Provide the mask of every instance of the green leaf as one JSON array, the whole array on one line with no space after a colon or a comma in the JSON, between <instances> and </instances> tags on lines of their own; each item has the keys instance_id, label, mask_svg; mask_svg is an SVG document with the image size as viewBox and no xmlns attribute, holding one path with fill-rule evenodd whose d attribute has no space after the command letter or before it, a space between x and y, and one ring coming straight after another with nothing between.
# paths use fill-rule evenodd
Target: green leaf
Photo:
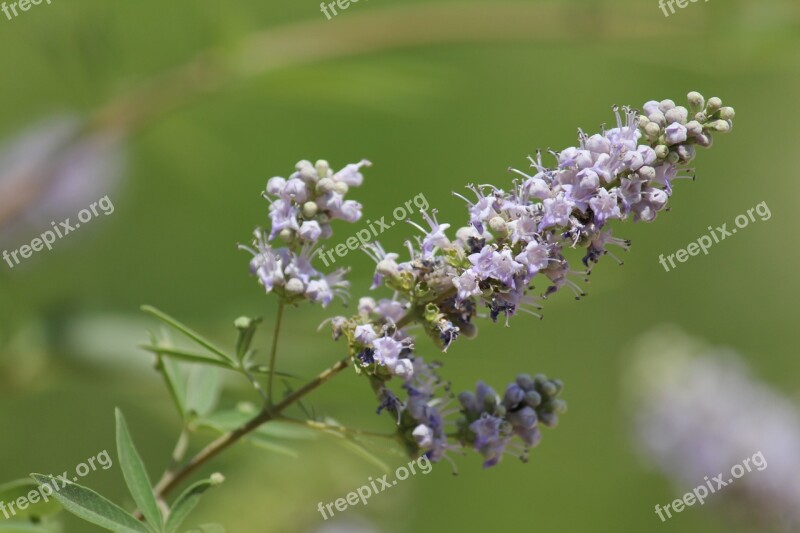
<instances>
[{"instance_id":1,"label":"green leaf","mask_svg":"<svg viewBox=\"0 0 800 533\"><path fill-rule=\"evenodd\" d=\"M194 413L198 416L205 416L212 412L215 408L219 399L221 391L219 373L216 369L203 366L198 367L193 367L190 372L187 387L186 407L187 413Z\"/></svg>"},{"instance_id":2,"label":"green leaf","mask_svg":"<svg viewBox=\"0 0 800 533\"><path fill-rule=\"evenodd\" d=\"M180 365L173 359L159 355L158 360L159 368L163 375L168 388L178 410L184 419L186 415L186 385Z\"/></svg>"},{"instance_id":3,"label":"green leaf","mask_svg":"<svg viewBox=\"0 0 800 533\"><path fill-rule=\"evenodd\" d=\"M155 345L140 345L140 348L151 352L155 354L164 356L192 363L206 364L231 370L236 368L231 362L200 353L182 349Z\"/></svg>"},{"instance_id":4,"label":"green leaf","mask_svg":"<svg viewBox=\"0 0 800 533\"><path fill-rule=\"evenodd\" d=\"M255 374L268 375L269 373L269 369L268 365L258 364L254 364L247 367L248 371ZM280 371L276 369L275 374L277 376L295 379L302 379L298 375Z\"/></svg>"},{"instance_id":5,"label":"green leaf","mask_svg":"<svg viewBox=\"0 0 800 533\"><path fill-rule=\"evenodd\" d=\"M262 321L262 318L252 318L243 316L236 320L234 324L239 331L236 348L236 354L239 361L243 363L245 362L249 354L251 354L250 349L254 335L259 325Z\"/></svg>"},{"instance_id":6,"label":"green leaf","mask_svg":"<svg viewBox=\"0 0 800 533\"><path fill-rule=\"evenodd\" d=\"M199 427L207 427L223 433L231 431L243 425L255 416L258 412L246 403L233 410L220 411L200 419L195 422ZM256 429L253 433L268 438L294 440L308 440L317 438L317 434L313 429L278 421L271 421Z\"/></svg>"},{"instance_id":7,"label":"green leaf","mask_svg":"<svg viewBox=\"0 0 800 533\"><path fill-rule=\"evenodd\" d=\"M185 406L186 394L186 384L183 372L178 362L171 358L165 357L160 353L155 353L158 362L156 367L162 375L172 398L182 418L186 419L186 410ZM157 342L154 335L151 335L151 342L154 346Z\"/></svg>"},{"instance_id":8,"label":"green leaf","mask_svg":"<svg viewBox=\"0 0 800 533\"><path fill-rule=\"evenodd\" d=\"M200 335L199 334L170 316L151 306L146 305L141 307L142 311L155 317L179 331L213 353L219 356L235 365L235 360L224 351L211 342Z\"/></svg>"},{"instance_id":9,"label":"green leaf","mask_svg":"<svg viewBox=\"0 0 800 533\"><path fill-rule=\"evenodd\" d=\"M74 483L67 483L62 485L63 481L59 481L52 477L34 473L30 476L42 487L49 486L52 492L52 496L58 500L66 510L82 519L116 533L153 533L149 528L123 509L98 494L90 489Z\"/></svg>"},{"instance_id":10,"label":"green leaf","mask_svg":"<svg viewBox=\"0 0 800 533\"><path fill-rule=\"evenodd\" d=\"M15 506L15 510L16 514L11 518L15 519L31 519L45 517L59 512L62 508L57 501L52 500L46 501L43 500L40 493L32 498L29 497L32 490L38 492L39 488L38 484L29 478L25 478L0 485L0 502L12 502L24 496L30 502L35 499L39 500L35 503L31 503L26 509L22 510ZM5 522L0 518L0 524Z\"/></svg>"},{"instance_id":11,"label":"green leaf","mask_svg":"<svg viewBox=\"0 0 800 533\"><path fill-rule=\"evenodd\" d=\"M163 531L163 518L156 501L149 478L142 461L133 443L122 412L117 408L116 413L116 435L118 456L125 481L135 502L150 525L159 531Z\"/></svg>"},{"instance_id":12,"label":"green leaf","mask_svg":"<svg viewBox=\"0 0 800 533\"><path fill-rule=\"evenodd\" d=\"M198 482L191 486L179 496L172 507L166 526L166 533L175 533L188 516L196 506L204 493L210 488L218 485L221 481L213 478Z\"/></svg>"}]
</instances>

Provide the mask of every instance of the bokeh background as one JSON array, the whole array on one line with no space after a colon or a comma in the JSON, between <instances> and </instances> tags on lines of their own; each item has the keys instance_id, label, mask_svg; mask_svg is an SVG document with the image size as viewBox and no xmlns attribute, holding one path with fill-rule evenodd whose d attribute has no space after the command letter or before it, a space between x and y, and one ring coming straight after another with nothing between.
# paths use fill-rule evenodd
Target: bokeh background
<instances>
[{"instance_id":1,"label":"bokeh background","mask_svg":"<svg viewBox=\"0 0 800 533\"><path fill-rule=\"evenodd\" d=\"M7 150L35 125L64 115L87 119L93 140L61 189L44 179L57 171L36 167L56 156L26 151L30 173L0 174L1 248L14 249L106 194L116 212L99 218L12 270L0 262L0 481L10 481L34 472L61 472L114 445L114 406L122 407L153 478L166 466L179 423L149 355L136 348L157 325L137 309L144 303L156 305L228 347L236 340L231 321L243 314L275 318L275 304L247 273L248 255L235 247L267 220L267 204L259 195L268 177L290 173L296 160L326 158L336 167L367 157L375 163L352 196L364 203L366 218L377 219L422 191L444 221L465 222L464 203L450 194L470 182L510 184L507 166L526 167L525 157L538 149L574 145L577 127L591 132L612 121L611 106L671 98L682 104L689 89L720 97L737 111L735 128L696 158L698 180L677 182L670 210L651 224L627 224L614 232L635 242L622 267L607 259L594 270L588 298L576 303L566 290L546 303L544 322L518 316L509 328L485 323L477 340L459 342L441 359L456 390L471 388L480 378L500 389L518 372L542 372L565 381L570 410L524 465L507 456L498 468L483 471L478 457L457 458L459 477L445 462L327 523L316 510L317 501L331 502L381 473L377 466L326 437L294 444L297 458L242 445L205 470L225 472L227 484L208 495L190 523L220 523L230 532L318 531L336 526L367 531L754 531L714 503L689 508L663 525L652 510L693 488L674 485L635 451L624 389L631 345L640 334L667 321L710 343L735 347L763 380L789 397L797 397L797 242L794 217L800 188L794 163L800 120L800 6L795 0L697 2L665 18L656 1L442 2L387 0L359 2L328 22L314 0L155 2L52 1L9 20L0 15L0 133ZM288 312L281 345L283 369L308 377L340 358L346 348L315 328L326 317L347 312L337 303L325 310L305 305ZM348 425L390 432L391 420L374 416L374 398L365 383L350 372L308 398L308 404ZM773 214L667 274L657 261L764 200ZM119 468L115 467L81 481L131 508ZM354 297L367 293L373 267L366 255L348 254ZM243 382L227 381L222 406L256 398ZM381 236L385 246L397 249L412 230L401 225ZM406 461L378 441L371 450L393 467ZM97 531L69 516L63 516L66 532ZM361 227L339 226L334 245ZM264 353L271 339L268 326L256 338ZM195 447L214 436L201 432Z\"/></svg>"}]
</instances>

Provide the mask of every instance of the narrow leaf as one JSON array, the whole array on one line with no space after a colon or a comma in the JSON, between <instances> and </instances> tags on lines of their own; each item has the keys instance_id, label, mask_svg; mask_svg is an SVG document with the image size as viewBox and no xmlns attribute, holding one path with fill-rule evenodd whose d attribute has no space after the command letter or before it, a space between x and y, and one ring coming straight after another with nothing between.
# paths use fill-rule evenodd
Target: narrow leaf
<instances>
[{"instance_id":1,"label":"narrow leaf","mask_svg":"<svg viewBox=\"0 0 800 533\"><path fill-rule=\"evenodd\" d=\"M82 519L116 533L152 533L146 525L140 522L126 511L90 489L74 483L64 483L52 477L34 473L30 476L42 487L48 486L54 498L58 500L66 510Z\"/></svg>"},{"instance_id":2,"label":"narrow leaf","mask_svg":"<svg viewBox=\"0 0 800 533\"><path fill-rule=\"evenodd\" d=\"M247 367L249 372L256 374L269 375L269 368L267 365L259 364L254 364ZM280 371L276 369L275 374L277 376L295 379L302 379L298 375Z\"/></svg>"},{"instance_id":3,"label":"narrow leaf","mask_svg":"<svg viewBox=\"0 0 800 533\"><path fill-rule=\"evenodd\" d=\"M116 409L116 435L118 456L125 481L135 502L141 510L149 524L159 531L163 531L163 518L157 504L147 472L130 436L122 411Z\"/></svg>"},{"instance_id":4,"label":"narrow leaf","mask_svg":"<svg viewBox=\"0 0 800 533\"><path fill-rule=\"evenodd\" d=\"M182 418L186 418L185 400L186 398L186 387L183 373L178 362L171 358L165 357L160 353L155 353L158 362L157 367L163 377L172 398ZM156 339L154 335L151 335L151 344L156 345Z\"/></svg>"},{"instance_id":5,"label":"narrow leaf","mask_svg":"<svg viewBox=\"0 0 800 533\"><path fill-rule=\"evenodd\" d=\"M237 409L217 412L196 421L197 426L207 427L223 433L231 431L244 424L255 416L256 412L245 409ZM317 434L313 429L277 421L271 421L256 429L253 433L271 438L293 440L306 440L316 438Z\"/></svg>"},{"instance_id":6,"label":"narrow leaf","mask_svg":"<svg viewBox=\"0 0 800 533\"><path fill-rule=\"evenodd\" d=\"M139 345L143 349L149 351L157 355L161 355L192 363L206 364L220 367L233 370L234 366L227 360L220 359L196 352L177 348L166 347L154 345Z\"/></svg>"},{"instance_id":7,"label":"narrow leaf","mask_svg":"<svg viewBox=\"0 0 800 533\"><path fill-rule=\"evenodd\" d=\"M198 482L191 486L179 496L172 507L166 526L166 533L175 533L188 516L196 506L204 493L210 488L220 483L220 479L214 479L212 475L212 478Z\"/></svg>"},{"instance_id":8,"label":"narrow leaf","mask_svg":"<svg viewBox=\"0 0 800 533\"><path fill-rule=\"evenodd\" d=\"M31 519L45 517L59 512L62 508L58 502L53 500L45 501L38 492L39 488L38 484L29 478L25 478L0 485L0 502L12 502L24 496L30 504L25 510L15 508L15 515L11 518L16 519ZM37 492L37 494L31 494L32 491ZM5 522L0 518L0 523Z\"/></svg>"},{"instance_id":9,"label":"narrow leaf","mask_svg":"<svg viewBox=\"0 0 800 533\"><path fill-rule=\"evenodd\" d=\"M198 416L205 416L214 411L220 396L221 390L220 386L219 373L215 368L201 366L192 368L188 380L186 406L187 413L194 413Z\"/></svg>"},{"instance_id":10,"label":"narrow leaf","mask_svg":"<svg viewBox=\"0 0 800 533\"><path fill-rule=\"evenodd\" d=\"M141 307L141 310L161 320L182 333L210 351L234 364L236 361L221 349L211 342L203 337L199 334L170 316L151 306L146 305Z\"/></svg>"}]
</instances>

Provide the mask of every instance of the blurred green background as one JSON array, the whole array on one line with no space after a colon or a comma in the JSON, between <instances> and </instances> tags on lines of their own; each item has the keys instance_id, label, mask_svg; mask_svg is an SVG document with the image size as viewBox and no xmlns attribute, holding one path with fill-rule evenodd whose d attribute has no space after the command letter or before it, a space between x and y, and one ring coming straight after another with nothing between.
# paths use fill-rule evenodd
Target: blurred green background
<instances>
[{"instance_id":1,"label":"blurred green background","mask_svg":"<svg viewBox=\"0 0 800 533\"><path fill-rule=\"evenodd\" d=\"M137 310L142 303L154 304L228 347L234 342L233 319L244 314L274 318L275 304L246 272L249 255L236 249L267 216L267 203L258 196L269 176L290 174L296 160L326 158L337 168L365 157L373 161L364 186L351 192L373 221L422 191L441 219L460 225L466 221L463 202L450 194L470 182L509 185L508 166L526 167L525 157L540 148L573 146L578 126L589 133L612 121L611 106L671 98L682 104L688 91L697 90L737 108L736 128L696 158L698 180L677 182L670 210L652 224L621 225L614 232L635 242L622 268L605 259L593 272L589 298L576 303L566 291L546 302L544 322L516 316L510 328L485 323L477 340L457 342L441 359L456 390L471 388L479 378L500 389L518 372L542 372L565 381L570 411L523 465L507 456L500 466L483 472L478 457L458 458L459 477L444 463L343 514L343 524L362 519L376 531L745 531L709 505L691 508L662 525L652 509L685 493L645 466L632 447L621 382L631 340L658 323L671 322L714 343L737 347L764 379L791 395L797 395L797 251L791 216L800 188L794 163L800 118L800 6L795 0L697 2L666 18L654 0L481 3L378 0L357 3L328 22L314 0L156 2L52 1L9 21L0 15L0 138L12 139L31 124L64 111L89 114L211 49L224 58L236 57L244 38L274 29L290 37L286 48L264 51L281 59L251 70L239 65L228 84L214 85L175 108L156 113L127 137L125 170L119 182L100 183L85 205L108 193L117 210L13 269L0 266L0 481L13 480L34 472L61 472L114 445L113 406L122 407L153 478L165 468L178 430L178 419L148 355L136 348L157 325ZM229 532L314 531L323 524L316 502L331 502L381 473L376 466L323 438L300 445L296 460L241 444L204 471L223 471L228 483L208 495L190 523L222 523ZM306 305L288 312L281 347L282 368L309 377L344 355L345 346L315 328L327 316L350 313L337 302L326 311ZM374 415L375 401L366 383L349 372L309 397L308 404L348 425L390 432L391 419ZM666 274L658 260L764 200L774 215ZM132 509L118 468L92 473L84 483ZM373 265L363 253L348 254L354 300L368 291ZM227 385L223 405L256 398L236 379ZM17 248L48 227L7 233L3 248ZM385 248L399 248L412 231L401 225L381 236ZM352 46L349 52L313 45L318 34ZM337 225L333 245L356 232L357 226ZM97 531L65 515L66 532ZM395 467L406 460L376 446L375 453ZM393 35L372 20L391 20L399 13ZM271 336L265 326L256 341L265 353ZM481 24L464 21L465 13L484 13ZM434 348L422 341L420 352L434 357ZM156 107L161 91L147 101Z\"/></svg>"}]
</instances>

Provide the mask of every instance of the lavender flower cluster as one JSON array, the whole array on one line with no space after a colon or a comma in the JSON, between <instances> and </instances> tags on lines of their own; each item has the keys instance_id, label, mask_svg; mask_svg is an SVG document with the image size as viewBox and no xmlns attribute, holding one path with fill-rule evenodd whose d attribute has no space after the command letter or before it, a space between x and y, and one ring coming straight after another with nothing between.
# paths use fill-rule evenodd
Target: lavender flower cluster
<instances>
[{"instance_id":1,"label":"lavender flower cluster","mask_svg":"<svg viewBox=\"0 0 800 533\"><path fill-rule=\"evenodd\" d=\"M330 238L332 234L331 221L338 219L353 223L362 217L362 205L356 201L343 199L351 187L358 187L364 182L360 169L371 164L367 159L355 164L351 164L334 173L326 161L320 160L313 166L308 160L297 163L295 172L288 178L274 177L269 180L263 195L270 203L271 230L268 235L261 229L256 230L252 247L239 246L254 255L250 265L251 273L256 275L267 293L274 292L291 304L305 299L326 306L332 301L336 294L346 299L349 283L343 279L347 271L339 268L326 276L312 267L311 260L320 240ZM270 243L277 237L284 243L283 247L273 248Z\"/></svg>"},{"instance_id":2,"label":"lavender flower cluster","mask_svg":"<svg viewBox=\"0 0 800 533\"><path fill-rule=\"evenodd\" d=\"M436 211L423 213L423 225L413 224L422 233L406 243L409 259L400 262L400 254L388 252L377 242L366 245L363 250L377 263L372 288L383 285L393 291L392 299L360 298L356 316L331 318L334 338L346 337L355 371L367 376L379 399L379 412L386 410L396 416L399 434L412 454L424 453L435 462L452 449L473 448L484 457L486 466L495 465L506 452L522 457L540 441L539 425L554 426L567 405L557 397L563 386L560 381L522 375L508 387L502 399L487 386L479 383L476 393L459 395L460 409L447 407L456 399L437 374L438 364L426 363L415 351L415 341L406 328L418 324L443 352L460 336L472 337L477 333L473 321L483 307L494 322L502 315L507 323L519 310L539 317L540 299L529 293L536 279L547 280L541 299L567 285L578 298L586 293L570 276L587 274L611 244L627 250L630 242L612 236L607 224L613 220L652 221L666 206L675 179L694 175L688 165L694 159L696 146L711 147L713 133L730 131L735 111L714 97L706 101L698 92L688 94L688 107L678 106L671 100L646 102L643 114L628 108L614 108L617 126L590 136L579 130L579 145L554 153L555 167L544 167L541 151L531 159L532 175L510 168L518 177L507 191L491 185L470 185L474 200L461 196L467 203L470 223L456 231L454 240L446 236L451 225L438 222ZM272 223L269 235L257 230L250 269L266 289L294 304L305 299L325 305L348 287L342 270L324 276L310 265L317 240L330 236L330 221L337 218L352 222L361 217L360 204L342 199L351 186L361 185L363 161L334 174L323 160L315 165L302 161L289 179L272 178L267 185ZM582 270L573 270L564 254L571 248L586 248ZM387 384L394 378L401 379L407 400L401 401ZM277 236L286 246L275 250L269 243ZM460 411L457 421L447 417Z\"/></svg>"}]
</instances>

